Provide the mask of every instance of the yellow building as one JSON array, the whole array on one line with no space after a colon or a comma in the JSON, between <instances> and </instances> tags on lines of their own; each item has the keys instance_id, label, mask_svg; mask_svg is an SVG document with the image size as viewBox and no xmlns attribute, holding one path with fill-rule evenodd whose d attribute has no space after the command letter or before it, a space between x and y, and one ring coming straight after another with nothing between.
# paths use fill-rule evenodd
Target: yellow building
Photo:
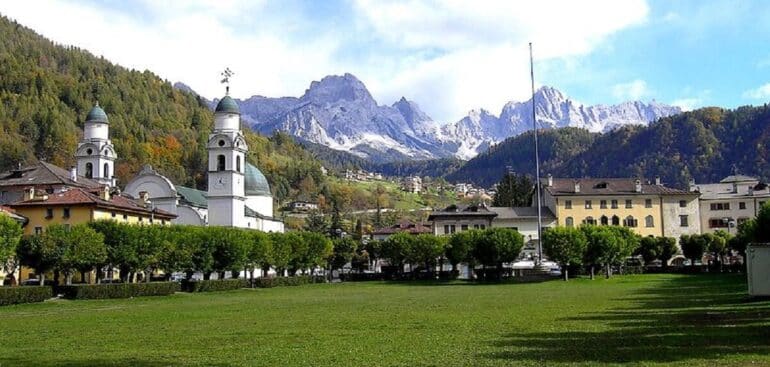
<instances>
[{"instance_id":1,"label":"yellow building","mask_svg":"<svg viewBox=\"0 0 770 367\"><path fill-rule=\"evenodd\" d=\"M683 234L700 234L698 194L663 186L658 178L654 183L644 183L640 180L617 178L577 179L554 178L549 175L543 182L543 194L544 206L548 207L556 216L558 226L577 226L584 224L625 226L642 236L652 235L678 238Z\"/></svg>"},{"instance_id":2,"label":"yellow building","mask_svg":"<svg viewBox=\"0 0 770 367\"><path fill-rule=\"evenodd\" d=\"M176 216L170 213L153 208L149 202L143 199L135 200L122 195L106 186L99 190L89 190L77 187L66 188L55 193L39 193L33 188L26 189L23 199L9 206L17 213L26 218L28 222L24 228L24 235L41 234L45 228L53 224L72 225L82 224L97 220L115 220L122 223L162 225L170 224ZM33 277L33 269L21 268L18 280L29 279ZM95 277L91 273L88 282L92 281ZM80 281L77 275L75 281Z\"/></svg>"}]
</instances>

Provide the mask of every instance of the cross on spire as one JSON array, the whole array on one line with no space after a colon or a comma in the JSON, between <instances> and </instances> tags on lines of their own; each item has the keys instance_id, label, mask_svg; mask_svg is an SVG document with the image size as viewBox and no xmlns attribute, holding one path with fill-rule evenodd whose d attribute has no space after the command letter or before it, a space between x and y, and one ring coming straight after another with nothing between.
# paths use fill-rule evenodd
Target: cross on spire
<instances>
[{"instance_id":1,"label":"cross on spire","mask_svg":"<svg viewBox=\"0 0 770 367\"><path fill-rule=\"evenodd\" d=\"M225 84L226 88L226 95L229 95L230 79L234 74L229 68L230 67L226 67L224 71L220 73L223 78L221 81L222 84Z\"/></svg>"}]
</instances>

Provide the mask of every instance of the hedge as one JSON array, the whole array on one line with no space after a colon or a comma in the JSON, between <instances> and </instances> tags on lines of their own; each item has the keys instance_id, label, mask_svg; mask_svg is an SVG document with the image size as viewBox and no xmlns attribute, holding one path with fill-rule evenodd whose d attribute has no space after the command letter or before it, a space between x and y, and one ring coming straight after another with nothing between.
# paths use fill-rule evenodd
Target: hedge
<instances>
[{"instance_id":1,"label":"hedge","mask_svg":"<svg viewBox=\"0 0 770 367\"><path fill-rule=\"evenodd\" d=\"M52 297L53 294L51 286L24 286L22 287L0 287L0 306L24 303L28 303L41 302Z\"/></svg>"},{"instance_id":2,"label":"hedge","mask_svg":"<svg viewBox=\"0 0 770 367\"><path fill-rule=\"evenodd\" d=\"M148 283L134 283L112 284L86 284L57 286L56 292L63 295L64 298L71 299L98 299L121 298L126 298L142 296L159 296L170 295L180 291L180 284L176 282L152 282Z\"/></svg>"},{"instance_id":3,"label":"hedge","mask_svg":"<svg viewBox=\"0 0 770 367\"><path fill-rule=\"evenodd\" d=\"M202 292L223 291L240 289L249 287L249 282L245 279L223 279L221 280L184 280L181 285L183 291L188 292Z\"/></svg>"},{"instance_id":4,"label":"hedge","mask_svg":"<svg viewBox=\"0 0 770 367\"><path fill-rule=\"evenodd\" d=\"M253 279L252 283L252 287L257 288L271 288L281 286L296 286L315 283L321 283L326 280L322 277L300 276L296 276L292 277L264 277Z\"/></svg>"}]
</instances>

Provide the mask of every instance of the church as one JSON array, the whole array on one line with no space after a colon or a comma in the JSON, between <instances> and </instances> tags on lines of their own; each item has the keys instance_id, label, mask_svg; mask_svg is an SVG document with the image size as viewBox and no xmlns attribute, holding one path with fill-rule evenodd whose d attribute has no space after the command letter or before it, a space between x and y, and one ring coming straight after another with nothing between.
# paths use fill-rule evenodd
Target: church
<instances>
[{"instance_id":1,"label":"church","mask_svg":"<svg viewBox=\"0 0 770 367\"><path fill-rule=\"evenodd\" d=\"M201 191L193 188L176 185L147 165L131 180L126 184L124 192L136 198L146 198L157 208L176 215L175 224L224 226L253 229L268 232L284 232L284 223L273 217L273 199L267 179L258 168L246 162L245 157L248 150L240 125L240 112L238 104L227 94L215 107L214 128L208 139L207 145L208 157L208 191Z\"/></svg>"},{"instance_id":2,"label":"church","mask_svg":"<svg viewBox=\"0 0 770 367\"><path fill-rule=\"evenodd\" d=\"M86 118L83 138L79 143L75 153L76 165L68 170L43 162L0 174L0 204L14 204L21 205L28 201L41 201L35 197L27 197L31 188L40 193L57 196L72 195L76 191L89 195L109 190L112 199L126 198L125 204L130 206L139 203L139 208L122 208L137 211L137 221L150 220L158 213L171 223L203 226L210 225L253 229L268 232L284 232L284 223L273 217L273 199L268 181L258 168L246 162L245 157L248 150L240 125L240 111L235 101L227 95L216 105L214 127L207 142L208 158L208 192L177 185L147 165L119 191L114 177L115 163L118 157L109 136L109 119L104 110L97 104L91 109Z\"/></svg>"}]
</instances>

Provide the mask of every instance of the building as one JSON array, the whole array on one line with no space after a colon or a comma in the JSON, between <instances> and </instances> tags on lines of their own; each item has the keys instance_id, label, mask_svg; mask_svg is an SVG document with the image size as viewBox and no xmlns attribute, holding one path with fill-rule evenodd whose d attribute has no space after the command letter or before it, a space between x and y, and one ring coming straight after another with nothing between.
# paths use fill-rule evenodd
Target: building
<instances>
[{"instance_id":1,"label":"building","mask_svg":"<svg viewBox=\"0 0 770 367\"><path fill-rule=\"evenodd\" d=\"M226 96L216 105L214 127L207 144L208 156L208 191L173 184L169 179L153 170L151 166L146 166L126 185L125 192L134 197L146 197L159 208L177 216L175 224L223 226L254 229L269 232L284 232L284 223L273 216L273 199L267 179L257 167L245 161L245 156L248 150L240 125L240 111L235 101L230 96Z\"/></svg>"},{"instance_id":2,"label":"building","mask_svg":"<svg viewBox=\"0 0 770 367\"><path fill-rule=\"evenodd\" d=\"M485 205L471 205L465 206L451 205L442 210L431 212L427 220L433 222L433 233L436 235L450 235L457 232L473 229L484 229L491 228L494 219L498 214Z\"/></svg>"},{"instance_id":3,"label":"building","mask_svg":"<svg viewBox=\"0 0 770 367\"><path fill-rule=\"evenodd\" d=\"M30 188L35 188L36 192L52 194L60 192L68 188L81 188L89 190L99 189L103 186L98 182L78 175L75 167L69 170L66 170L49 163L41 161L35 164L0 173L0 205L5 205L16 202L23 199L25 191Z\"/></svg>"},{"instance_id":4,"label":"building","mask_svg":"<svg viewBox=\"0 0 770 367\"><path fill-rule=\"evenodd\" d=\"M314 203L307 202L301 201L296 201L291 203L290 202L289 208L294 212L306 212L316 210L318 210L318 204Z\"/></svg>"},{"instance_id":5,"label":"building","mask_svg":"<svg viewBox=\"0 0 770 367\"><path fill-rule=\"evenodd\" d=\"M102 219L109 219L127 223L168 225L176 216L171 213L153 207L150 202L139 199L133 199L106 186L97 190L87 190L79 187L69 188L51 194L36 191L33 187L29 189L22 200L10 205L15 212L29 220L24 228L24 234L40 234L51 224L73 225L86 223Z\"/></svg>"},{"instance_id":6,"label":"building","mask_svg":"<svg viewBox=\"0 0 770 367\"><path fill-rule=\"evenodd\" d=\"M523 258L534 258L537 254L537 247L539 243L538 230L538 218L537 207L488 207L491 211L497 213L497 216L493 218L492 225L493 228L510 228L518 231L524 238L524 247L522 252ZM542 229L544 230L556 226L556 218L549 208L543 206L541 209Z\"/></svg>"},{"instance_id":7,"label":"building","mask_svg":"<svg viewBox=\"0 0 770 367\"><path fill-rule=\"evenodd\" d=\"M422 190L422 179L417 176L410 176L403 179L402 184L402 190L411 193L420 193Z\"/></svg>"},{"instance_id":8,"label":"building","mask_svg":"<svg viewBox=\"0 0 770 367\"><path fill-rule=\"evenodd\" d=\"M549 175L542 183L543 203L555 216L557 225L572 227L584 224L625 226L642 236L652 235L678 238L684 234L699 234L701 226L699 216L698 193L666 187L657 178L654 183L643 183L638 179L616 178L585 178L581 179L555 178Z\"/></svg>"},{"instance_id":9,"label":"building","mask_svg":"<svg viewBox=\"0 0 770 367\"><path fill-rule=\"evenodd\" d=\"M707 184L697 184L692 180L690 184L690 191L700 194L700 225L704 233L720 230L736 233L738 225L756 216L763 203L770 201L770 186L761 182L756 178L742 175L732 175L722 179L719 183Z\"/></svg>"},{"instance_id":10,"label":"building","mask_svg":"<svg viewBox=\"0 0 770 367\"><path fill-rule=\"evenodd\" d=\"M393 234L405 232L413 235L426 234L432 234L433 230L431 224L422 223L418 223L407 221L402 222L388 227L379 228L372 232L371 236L373 240L384 240L388 238Z\"/></svg>"},{"instance_id":11,"label":"building","mask_svg":"<svg viewBox=\"0 0 770 367\"><path fill-rule=\"evenodd\" d=\"M75 155L77 163L76 169L86 178L96 180L99 184L112 187L116 186L116 182L114 178L114 163L117 157L114 147L109 137L109 123L107 115L97 102L87 115L84 125L84 134L83 138L79 143Z\"/></svg>"},{"instance_id":12,"label":"building","mask_svg":"<svg viewBox=\"0 0 770 367\"><path fill-rule=\"evenodd\" d=\"M17 214L12 208L0 205L0 216L7 216L17 221L22 226L26 225L27 218ZM5 272L4 262L8 261L10 259L0 259L0 286L3 286L6 279L12 277L15 279L18 277L18 274L9 274Z\"/></svg>"}]
</instances>

